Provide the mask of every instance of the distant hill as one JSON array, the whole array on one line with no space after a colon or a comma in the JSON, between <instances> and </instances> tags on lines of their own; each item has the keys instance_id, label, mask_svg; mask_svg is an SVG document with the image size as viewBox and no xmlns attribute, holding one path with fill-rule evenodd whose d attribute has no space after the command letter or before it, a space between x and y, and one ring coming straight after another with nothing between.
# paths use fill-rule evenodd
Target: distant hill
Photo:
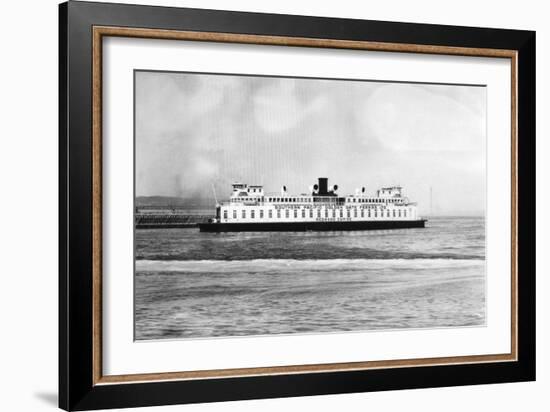
<instances>
[{"instance_id":1,"label":"distant hill","mask_svg":"<svg viewBox=\"0 0 550 412\"><path fill-rule=\"evenodd\" d=\"M135 207L150 206L174 206L190 208L199 208L212 207L214 203L212 200L202 199L191 199L178 197L162 196L138 196L135 200Z\"/></svg>"}]
</instances>

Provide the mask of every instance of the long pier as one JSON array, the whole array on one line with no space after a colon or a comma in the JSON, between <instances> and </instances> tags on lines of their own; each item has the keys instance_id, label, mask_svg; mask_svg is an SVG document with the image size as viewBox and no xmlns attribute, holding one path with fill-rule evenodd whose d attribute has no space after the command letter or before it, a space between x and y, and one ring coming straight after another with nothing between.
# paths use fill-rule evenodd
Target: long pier
<instances>
[{"instance_id":1,"label":"long pier","mask_svg":"<svg viewBox=\"0 0 550 412\"><path fill-rule=\"evenodd\" d=\"M135 208L134 220L136 229L177 228L197 228L199 224L206 223L215 216L204 213L206 211L197 211L186 209L179 207L172 207L168 206L164 207L156 206L141 206Z\"/></svg>"}]
</instances>

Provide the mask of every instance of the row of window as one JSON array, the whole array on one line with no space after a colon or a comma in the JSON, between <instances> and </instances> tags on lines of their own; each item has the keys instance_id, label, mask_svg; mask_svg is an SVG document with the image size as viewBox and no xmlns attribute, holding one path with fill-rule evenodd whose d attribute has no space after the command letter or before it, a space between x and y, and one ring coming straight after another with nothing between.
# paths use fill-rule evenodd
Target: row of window
<instances>
[{"instance_id":1,"label":"row of window","mask_svg":"<svg viewBox=\"0 0 550 412\"><path fill-rule=\"evenodd\" d=\"M231 199L232 202L244 202L257 201L259 200L263 202L263 198L255 197L236 197Z\"/></svg>"},{"instance_id":2,"label":"row of window","mask_svg":"<svg viewBox=\"0 0 550 412\"><path fill-rule=\"evenodd\" d=\"M313 203L313 197L269 197L264 200L271 203ZM401 201L401 199L391 199L369 198L347 198L348 202L353 203L395 203ZM257 200L264 201L263 197L258 198L240 197L236 197L232 199L235 202L240 202L253 200ZM335 202L339 198L333 197L328 197L323 200Z\"/></svg>"},{"instance_id":3,"label":"row of window","mask_svg":"<svg viewBox=\"0 0 550 412\"><path fill-rule=\"evenodd\" d=\"M388 199L372 198L374 199L366 198L353 198L352 197L351 202L356 203L396 203L401 201L403 199Z\"/></svg>"},{"instance_id":4,"label":"row of window","mask_svg":"<svg viewBox=\"0 0 550 412\"><path fill-rule=\"evenodd\" d=\"M356 218L360 216L361 218L368 217L394 217L407 217L407 210L391 210L387 209L386 211L375 209L359 209L356 208L352 211L351 209L343 210L335 210L332 217L341 218L345 217L349 218L354 217ZM324 215L323 217L321 212L317 213L317 216L314 216L314 209L293 209L292 212L294 218L302 217L303 218L310 217L308 218L321 217L329 218L329 209L323 209ZM264 210L259 210L257 216L256 211L253 209L249 211L250 213L250 218L254 219L258 216L260 220L264 218ZM284 209L284 218L290 218L291 214L291 209ZM242 219L247 219L247 210L244 209L240 211ZM280 219L282 215L282 209L276 209L276 218ZM273 219L273 210L269 209L267 216L269 219ZM228 210L223 210L223 218L228 220ZM237 219L238 214L237 210L233 210L233 219Z\"/></svg>"},{"instance_id":5,"label":"row of window","mask_svg":"<svg viewBox=\"0 0 550 412\"><path fill-rule=\"evenodd\" d=\"M308 203L312 203L314 198L308 197L289 198L285 197L268 197L267 200L269 202L284 202L288 203L291 202Z\"/></svg>"}]
</instances>

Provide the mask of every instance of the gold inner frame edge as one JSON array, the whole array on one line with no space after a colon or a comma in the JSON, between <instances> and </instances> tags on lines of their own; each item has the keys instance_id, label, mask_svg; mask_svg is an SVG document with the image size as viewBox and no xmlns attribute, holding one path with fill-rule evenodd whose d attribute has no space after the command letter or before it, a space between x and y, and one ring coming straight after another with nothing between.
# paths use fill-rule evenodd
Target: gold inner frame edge
<instances>
[{"instance_id":1,"label":"gold inner frame edge","mask_svg":"<svg viewBox=\"0 0 550 412\"><path fill-rule=\"evenodd\" d=\"M93 318L93 385L180 380L205 379L269 375L352 371L374 369L503 362L517 361L518 344L517 327L517 248L517 195L518 191L517 158L517 50L475 48L345 40L257 35L227 33L168 30L106 26L93 26L92 41L92 183L93 196L92 225L93 248L92 252ZM102 370L102 231L102 41L104 36L174 40L179 40L301 47L309 47L409 53L504 58L511 59L511 213L511 352L507 354L496 354L373 361L244 368L117 375L103 375Z\"/></svg>"}]
</instances>

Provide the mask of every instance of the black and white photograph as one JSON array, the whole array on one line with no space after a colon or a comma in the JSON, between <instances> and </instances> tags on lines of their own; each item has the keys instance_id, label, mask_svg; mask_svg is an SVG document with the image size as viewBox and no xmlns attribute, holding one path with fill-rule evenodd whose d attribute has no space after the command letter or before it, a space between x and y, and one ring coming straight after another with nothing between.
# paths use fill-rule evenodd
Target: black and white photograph
<instances>
[{"instance_id":1,"label":"black and white photograph","mask_svg":"<svg viewBox=\"0 0 550 412\"><path fill-rule=\"evenodd\" d=\"M477 84L400 83L386 79L362 80L134 70L135 220L135 340L205 338L431 328L484 327L486 320L485 232L486 156L486 86Z\"/></svg>"}]
</instances>

